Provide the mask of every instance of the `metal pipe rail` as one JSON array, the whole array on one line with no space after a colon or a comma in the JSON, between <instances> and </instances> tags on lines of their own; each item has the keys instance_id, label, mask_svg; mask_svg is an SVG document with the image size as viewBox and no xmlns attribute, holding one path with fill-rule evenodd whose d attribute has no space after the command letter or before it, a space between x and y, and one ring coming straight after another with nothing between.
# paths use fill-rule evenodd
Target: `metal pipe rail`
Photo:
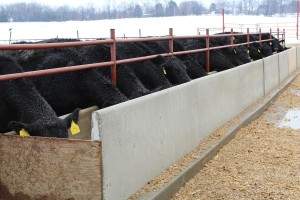
<instances>
[{"instance_id":1,"label":"metal pipe rail","mask_svg":"<svg viewBox=\"0 0 300 200\"><path fill-rule=\"evenodd\" d=\"M89 45L106 44L111 44L115 41L111 39L107 39L105 40L99 40L87 41L69 42L51 43L43 43L25 44L10 44L4 45L6 44L0 45L0 50L25 50L44 49L55 48L72 47L85 46Z\"/></svg>"},{"instance_id":2,"label":"metal pipe rail","mask_svg":"<svg viewBox=\"0 0 300 200\"><path fill-rule=\"evenodd\" d=\"M257 33L250 33L248 28L246 33L234 33L232 28L230 34L221 34L209 35L209 29L206 29L206 35L184 36L174 36L172 27L171 29L170 27L168 36L156 37L143 38L129 39L115 39L115 30L111 28L111 38L102 40L83 41L73 42L51 43L20 44L0 45L0 50L29 50L40 49L57 48L74 47L92 45L106 44L110 44L111 54L111 61L98 63L64 67L52 69L39 70L20 73L8 74L4 75L0 75L0 81L4 81L22 78L27 78L31 77L48 75L52 74L69 72L74 71L96 68L101 67L106 67L111 66L112 72L111 76L113 85L115 85L117 80L116 73L116 65L147 60L155 58L158 55L151 55L143 57L139 57L127 59L117 60L116 57L116 44L119 43L140 42L145 41L150 41L169 40L169 52L163 53L159 55L166 56L174 56L192 53L206 52L206 71L209 72L210 70L210 65L209 61L210 55L210 50L214 50L218 49L234 47L244 45L248 46L253 43L258 42L261 44L262 42L271 41L272 34L272 30L270 28L270 39L265 40L261 40L261 36L262 34L261 30ZM205 38L206 44L206 48L197 49L184 51L180 51L174 52L173 47L173 41L176 39L193 39L195 38ZM218 37L231 37L231 44L215 47L210 47L209 42L210 38L216 38ZM243 36L247 36L247 43L233 44L233 36ZM250 42L250 35L259 35L260 41L254 41ZM279 36L279 29L276 30L277 36ZM284 35L285 33L281 33Z\"/></svg>"}]
</instances>

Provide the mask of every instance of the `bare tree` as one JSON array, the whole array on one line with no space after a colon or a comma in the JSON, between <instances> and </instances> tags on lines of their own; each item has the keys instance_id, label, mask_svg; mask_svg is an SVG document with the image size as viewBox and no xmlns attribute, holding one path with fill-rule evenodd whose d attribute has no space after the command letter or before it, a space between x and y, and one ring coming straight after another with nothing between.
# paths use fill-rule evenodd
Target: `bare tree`
<instances>
[{"instance_id":1,"label":"bare tree","mask_svg":"<svg viewBox=\"0 0 300 200\"><path fill-rule=\"evenodd\" d=\"M165 10L166 14L166 16L177 16L179 11L178 7L176 3L177 2L175 2L171 0L170 0L167 5Z\"/></svg>"},{"instance_id":2,"label":"bare tree","mask_svg":"<svg viewBox=\"0 0 300 200\"><path fill-rule=\"evenodd\" d=\"M158 17L184 15L199 15L206 11L200 0L187 0L180 3L179 8L174 0L157 0L153 1L147 0L143 0L138 4L129 3L125 0L117 5L115 0L107 0L102 8L97 8L92 4L85 5L75 8L71 8L67 5L55 8L37 3L18 3L8 4L4 6L0 6L0 21L4 22L11 18L15 21L55 21L78 20L87 20L104 19L137 17L154 16ZM210 4L209 12L213 12L220 13L222 8L224 8L226 13L239 14L255 14L272 15L276 14L283 15L288 12L296 13L296 0L215 0L215 3Z\"/></svg>"},{"instance_id":3,"label":"bare tree","mask_svg":"<svg viewBox=\"0 0 300 200\"><path fill-rule=\"evenodd\" d=\"M202 13L202 12L206 10L205 9L202 4L194 0L190 0L192 1L187 1L180 3L179 10L180 10L180 14L183 15L198 15Z\"/></svg>"},{"instance_id":4,"label":"bare tree","mask_svg":"<svg viewBox=\"0 0 300 200\"><path fill-rule=\"evenodd\" d=\"M3 6L1 6L0 9L0 22L7 22L11 16L8 14L7 9Z\"/></svg>"},{"instance_id":5,"label":"bare tree","mask_svg":"<svg viewBox=\"0 0 300 200\"><path fill-rule=\"evenodd\" d=\"M136 4L134 8L133 18L134 16L134 18L138 18L142 17L143 13L142 9L140 5Z\"/></svg>"},{"instance_id":6,"label":"bare tree","mask_svg":"<svg viewBox=\"0 0 300 200\"><path fill-rule=\"evenodd\" d=\"M161 3L157 3L155 6L154 12L154 16L159 17L160 17L164 16L164 12L165 12L162 4Z\"/></svg>"},{"instance_id":7,"label":"bare tree","mask_svg":"<svg viewBox=\"0 0 300 200\"><path fill-rule=\"evenodd\" d=\"M281 17L282 16L288 12L289 6L290 5L293 3L293 0L278 0L278 15L279 13Z\"/></svg>"}]
</instances>

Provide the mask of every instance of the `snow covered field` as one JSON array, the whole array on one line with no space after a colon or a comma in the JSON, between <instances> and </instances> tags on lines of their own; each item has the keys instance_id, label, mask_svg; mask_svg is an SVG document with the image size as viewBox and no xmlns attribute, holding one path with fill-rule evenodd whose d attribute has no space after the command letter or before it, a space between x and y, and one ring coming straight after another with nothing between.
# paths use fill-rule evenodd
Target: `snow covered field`
<instances>
[{"instance_id":1,"label":"snow covered field","mask_svg":"<svg viewBox=\"0 0 300 200\"><path fill-rule=\"evenodd\" d=\"M11 40L34 39L46 39L58 37L63 38L77 38L77 33L80 38L104 38L109 37L110 29L116 29L116 37L138 37L139 35L143 36L161 36L169 34L169 28L173 28L174 35L197 35L197 28L201 28L200 34L205 34L205 29L210 28L212 33L222 31L222 16L193 16L175 17L153 18L142 18L126 19L108 20L86 21L47 22L24 22L0 23L0 43L6 43L7 45L11 33ZM296 41L296 16L282 17L246 16L225 16L225 23L226 31L230 31L230 28L234 28L234 31L241 31L246 32L246 28L250 28L250 32L255 32L257 27L261 27L263 31L268 32L271 28L275 31L279 27L281 32L285 28L287 35L287 43Z\"/></svg>"}]
</instances>

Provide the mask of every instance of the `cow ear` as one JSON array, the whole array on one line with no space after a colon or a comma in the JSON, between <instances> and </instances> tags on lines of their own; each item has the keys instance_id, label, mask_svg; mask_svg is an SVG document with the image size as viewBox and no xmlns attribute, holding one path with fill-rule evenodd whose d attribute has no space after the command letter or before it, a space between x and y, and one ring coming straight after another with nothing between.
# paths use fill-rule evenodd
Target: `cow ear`
<instances>
[{"instance_id":1,"label":"cow ear","mask_svg":"<svg viewBox=\"0 0 300 200\"><path fill-rule=\"evenodd\" d=\"M188 60L186 60L183 62L184 64L187 68L190 67L191 67L191 62Z\"/></svg>"},{"instance_id":2,"label":"cow ear","mask_svg":"<svg viewBox=\"0 0 300 200\"><path fill-rule=\"evenodd\" d=\"M15 132L19 134L21 130L22 132L23 128L24 130L29 131L27 130L28 126L27 124L15 121L10 121L8 125L9 129L11 129L15 131Z\"/></svg>"},{"instance_id":3,"label":"cow ear","mask_svg":"<svg viewBox=\"0 0 300 200\"><path fill-rule=\"evenodd\" d=\"M71 114L67 116L64 120L66 123L68 128L72 127L71 126L72 121L75 123L77 123L79 118L79 113L80 109L78 108L74 110Z\"/></svg>"},{"instance_id":4,"label":"cow ear","mask_svg":"<svg viewBox=\"0 0 300 200\"><path fill-rule=\"evenodd\" d=\"M74 61L69 61L69 64L68 62L67 66L71 66L75 65Z\"/></svg>"},{"instance_id":5,"label":"cow ear","mask_svg":"<svg viewBox=\"0 0 300 200\"><path fill-rule=\"evenodd\" d=\"M157 58L156 56L153 60L152 58L153 63L159 66L161 64L165 61L163 56L159 55L157 55Z\"/></svg>"}]
</instances>

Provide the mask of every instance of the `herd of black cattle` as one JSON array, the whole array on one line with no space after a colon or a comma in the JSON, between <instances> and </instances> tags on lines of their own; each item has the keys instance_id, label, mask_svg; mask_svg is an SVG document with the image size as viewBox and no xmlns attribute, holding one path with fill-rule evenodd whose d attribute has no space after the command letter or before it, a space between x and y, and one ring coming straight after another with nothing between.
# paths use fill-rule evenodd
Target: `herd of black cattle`
<instances>
[{"instance_id":1,"label":"herd of black cattle","mask_svg":"<svg viewBox=\"0 0 300 200\"><path fill-rule=\"evenodd\" d=\"M110 67L84 70L43 76L31 78L26 78L0 82L0 134L13 130L20 134L24 131L32 136L59 137L64 138L68 137L68 131L72 123L77 123L80 109L96 105L99 109L123 102L199 78L208 75L205 70L206 62L206 53L202 52L187 54L171 57L164 57L159 55L160 54L169 52L169 41L156 41L117 43L117 60L158 54L156 58L117 66L117 86L113 85L110 78L111 74ZM12 51L0 51L0 75L7 74L86 64L106 61L110 61L110 45L103 45L36 50ZM223 71L273 54L284 50L278 39L272 36L272 40L263 43L255 42L248 47L244 45L210 51L210 71ZM205 37L195 39L174 39L174 51L180 51L206 48ZM228 45L231 41L231 37L210 37L210 47ZM39 43L64 42L77 41L72 39L52 39L38 42ZM238 35L234 37L234 43L247 43L247 37ZM251 35L250 41L259 41L259 35ZM262 40L270 39L270 34L262 34ZM57 117L71 112L65 120Z\"/></svg>"}]
</instances>

